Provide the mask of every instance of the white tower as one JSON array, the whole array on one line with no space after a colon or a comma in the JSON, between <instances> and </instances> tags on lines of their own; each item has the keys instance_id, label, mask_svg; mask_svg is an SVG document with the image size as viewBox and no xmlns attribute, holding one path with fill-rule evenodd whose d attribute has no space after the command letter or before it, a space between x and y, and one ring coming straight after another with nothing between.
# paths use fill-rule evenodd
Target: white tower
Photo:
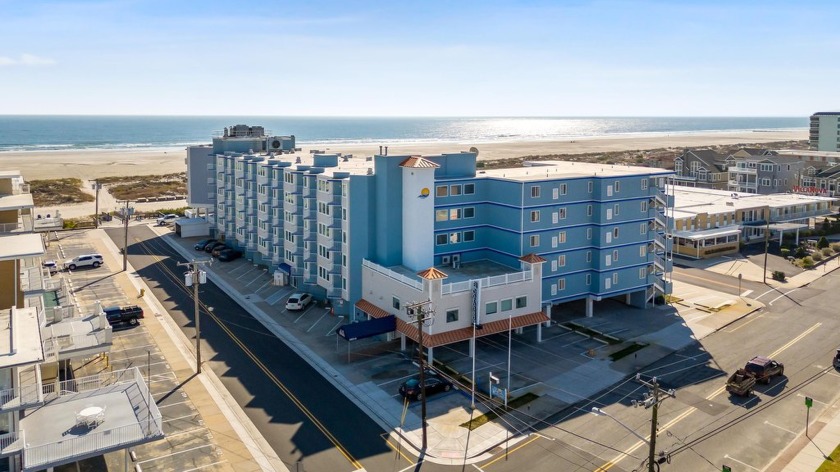
<instances>
[{"instance_id":1,"label":"white tower","mask_svg":"<svg viewBox=\"0 0 840 472\"><path fill-rule=\"evenodd\" d=\"M403 265L414 271L419 271L433 266L434 258L434 170L439 167L436 163L418 156L414 156L407 159L400 164L403 170L402 183L402 243Z\"/></svg>"}]
</instances>

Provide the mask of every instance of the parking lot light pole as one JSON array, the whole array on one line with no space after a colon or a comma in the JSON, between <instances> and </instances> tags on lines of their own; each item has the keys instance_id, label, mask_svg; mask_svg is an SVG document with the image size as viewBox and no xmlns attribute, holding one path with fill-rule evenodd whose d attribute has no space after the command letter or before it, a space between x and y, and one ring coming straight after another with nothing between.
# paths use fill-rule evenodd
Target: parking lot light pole
<instances>
[{"instance_id":1,"label":"parking lot light pole","mask_svg":"<svg viewBox=\"0 0 840 472\"><path fill-rule=\"evenodd\" d=\"M649 446L650 442L631 428L622 422L612 415L601 409L597 407L593 406L591 409L591 413L597 416L604 416L609 417L645 444Z\"/></svg>"},{"instance_id":2,"label":"parking lot light pole","mask_svg":"<svg viewBox=\"0 0 840 472\"><path fill-rule=\"evenodd\" d=\"M129 209L130 200L123 201L124 205L123 215L124 233L123 258L123 272L127 271L127 264L128 242L128 223L130 218ZM97 220L98 222L98 215Z\"/></svg>"}]
</instances>

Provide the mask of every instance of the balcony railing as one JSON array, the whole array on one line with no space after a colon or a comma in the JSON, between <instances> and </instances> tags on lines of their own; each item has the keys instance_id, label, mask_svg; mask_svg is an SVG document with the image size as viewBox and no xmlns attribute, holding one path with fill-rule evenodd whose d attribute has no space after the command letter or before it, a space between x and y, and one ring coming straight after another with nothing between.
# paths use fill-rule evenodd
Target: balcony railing
<instances>
[{"instance_id":1,"label":"balcony railing","mask_svg":"<svg viewBox=\"0 0 840 472\"><path fill-rule=\"evenodd\" d=\"M374 263L363 258L362 266L397 281L417 290L422 290L422 283L418 280L416 280Z\"/></svg>"}]
</instances>

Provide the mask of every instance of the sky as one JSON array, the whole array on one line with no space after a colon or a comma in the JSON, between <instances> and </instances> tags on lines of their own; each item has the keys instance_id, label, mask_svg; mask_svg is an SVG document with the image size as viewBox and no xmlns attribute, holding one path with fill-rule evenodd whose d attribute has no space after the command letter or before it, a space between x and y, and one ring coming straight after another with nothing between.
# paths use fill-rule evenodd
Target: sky
<instances>
[{"instance_id":1,"label":"sky","mask_svg":"<svg viewBox=\"0 0 840 472\"><path fill-rule=\"evenodd\" d=\"M375 116L799 116L840 109L840 28L840 2L832 1L527 1L330 1L96 0L78 1L0 0L0 114Z\"/></svg>"}]
</instances>

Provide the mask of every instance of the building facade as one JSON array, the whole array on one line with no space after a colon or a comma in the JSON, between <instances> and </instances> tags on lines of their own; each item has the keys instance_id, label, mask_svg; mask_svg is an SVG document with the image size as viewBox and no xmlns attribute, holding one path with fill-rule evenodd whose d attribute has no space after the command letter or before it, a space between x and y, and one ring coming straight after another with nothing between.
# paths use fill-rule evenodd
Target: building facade
<instances>
[{"instance_id":1,"label":"building facade","mask_svg":"<svg viewBox=\"0 0 840 472\"><path fill-rule=\"evenodd\" d=\"M667 186L670 170L551 161L531 162L517 169L478 170L475 152L463 152L423 157L380 155L362 157L322 154L281 156L234 151L236 138L215 139L212 146L188 148L189 175L203 175L199 182L190 183L190 203L204 202L215 235L245 252L246 258L271 270L279 284L289 283L329 303L334 311L354 321L385 312L405 317L405 305L439 288L442 298L436 304L451 321L436 324L435 333L463 329L462 323L477 316L515 313L518 320L529 314L534 323L544 322L550 305L584 299L590 315L593 302L615 296L635 306L647 306L656 294L671 291L665 275L670 271L667 215L674 203ZM493 294L495 304L473 302L467 294L477 280L481 291ZM431 267L441 272L431 279L424 278Z\"/></svg>"},{"instance_id":2,"label":"building facade","mask_svg":"<svg viewBox=\"0 0 840 472\"><path fill-rule=\"evenodd\" d=\"M722 155L712 150L698 150L687 150L681 155L676 157L674 161L674 183L679 186L719 189L726 189L728 184L728 167L732 164L732 159L727 160L727 156Z\"/></svg>"},{"instance_id":3,"label":"building facade","mask_svg":"<svg viewBox=\"0 0 840 472\"><path fill-rule=\"evenodd\" d=\"M809 139L810 149L814 151L840 152L840 112L818 112L813 114L810 118Z\"/></svg>"},{"instance_id":4,"label":"building facade","mask_svg":"<svg viewBox=\"0 0 840 472\"><path fill-rule=\"evenodd\" d=\"M75 307L52 306L46 302L66 295L69 288L61 277L53 275L41 264L45 252L42 234L34 233L38 219L33 220L34 205L28 186L17 171L2 171L0 175L0 470L21 471L39 471L163 438L161 414L149 395L148 387L137 368L62 381L59 372L66 362L109 351L112 344L112 329L98 305L89 314L77 313ZM99 408L90 417L79 415L88 406Z\"/></svg>"},{"instance_id":5,"label":"building facade","mask_svg":"<svg viewBox=\"0 0 840 472\"><path fill-rule=\"evenodd\" d=\"M755 156L738 156L736 152L728 163L728 190L736 192L764 194L769 194L789 192L795 187L799 185L799 179L806 162L786 156L781 156L771 153Z\"/></svg>"}]
</instances>

